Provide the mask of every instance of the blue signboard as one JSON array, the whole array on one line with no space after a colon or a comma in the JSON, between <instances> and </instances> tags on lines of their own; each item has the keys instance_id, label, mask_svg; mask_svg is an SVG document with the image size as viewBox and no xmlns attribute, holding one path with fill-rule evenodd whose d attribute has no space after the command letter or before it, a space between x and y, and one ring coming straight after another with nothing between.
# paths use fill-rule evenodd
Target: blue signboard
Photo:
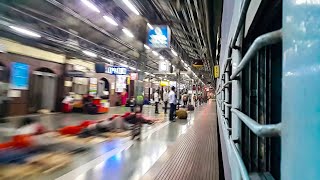
<instances>
[{"instance_id":1,"label":"blue signboard","mask_svg":"<svg viewBox=\"0 0 320 180\"><path fill-rule=\"evenodd\" d=\"M116 66L107 66L105 70L105 73L115 75L124 75L128 74L128 69L126 67Z\"/></svg>"},{"instance_id":2,"label":"blue signboard","mask_svg":"<svg viewBox=\"0 0 320 180\"><path fill-rule=\"evenodd\" d=\"M24 89L24 90L28 89L29 73L29 65L23 63L13 62L11 65L11 77L10 88L13 89Z\"/></svg>"},{"instance_id":3,"label":"blue signboard","mask_svg":"<svg viewBox=\"0 0 320 180\"><path fill-rule=\"evenodd\" d=\"M149 29L148 34L148 36L147 45L152 48L170 48L170 40L171 36L169 27L167 26L152 26L154 27L153 29Z\"/></svg>"}]
</instances>

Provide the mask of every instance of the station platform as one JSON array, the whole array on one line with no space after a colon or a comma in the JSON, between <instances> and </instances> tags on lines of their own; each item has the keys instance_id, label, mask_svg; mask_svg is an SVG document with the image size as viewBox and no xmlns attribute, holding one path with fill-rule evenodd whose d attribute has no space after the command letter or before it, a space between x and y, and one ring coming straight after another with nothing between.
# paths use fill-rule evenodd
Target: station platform
<instances>
[{"instance_id":1,"label":"station platform","mask_svg":"<svg viewBox=\"0 0 320 180\"><path fill-rule=\"evenodd\" d=\"M100 180L136 180L141 179L145 180L158 179L204 179L219 179L218 141L215 103L212 101L197 108L193 112L189 112L187 120L178 120L172 123L168 121L168 114L164 114L161 107L160 114L154 114L154 106L145 106L143 113L148 116L152 116L165 120L161 123L158 123L152 126L144 126L142 132L142 137L141 141L131 140L130 137L118 139L98 144L88 152L78 154L73 158L73 162L68 167L47 175L42 179L47 179L68 180L72 179L81 180L91 179ZM55 129L65 125L71 125L83 120L97 120L109 117L113 114L128 112L128 108L120 107L112 108L108 114L93 115L89 115L78 113L34 116L51 129ZM19 118L11 118L10 122L17 122Z\"/></svg>"}]
</instances>

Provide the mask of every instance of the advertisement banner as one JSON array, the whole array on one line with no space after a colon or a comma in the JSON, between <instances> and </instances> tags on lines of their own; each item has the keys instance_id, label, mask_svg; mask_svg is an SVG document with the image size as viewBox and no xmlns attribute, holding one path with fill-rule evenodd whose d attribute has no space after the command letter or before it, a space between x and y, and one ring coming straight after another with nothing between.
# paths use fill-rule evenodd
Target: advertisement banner
<instances>
[{"instance_id":1,"label":"advertisement banner","mask_svg":"<svg viewBox=\"0 0 320 180\"><path fill-rule=\"evenodd\" d=\"M124 89L126 89L127 81L127 76L125 75L116 75L116 85L115 89L116 87L116 92L123 92Z\"/></svg>"},{"instance_id":2,"label":"advertisement banner","mask_svg":"<svg viewBox=\"0 0 320 180\"><path fill-rule=\"evenodd\" d=\"M97 78L90 78L89 90L89 94L93 96L95 96L97 93Z\"/></svg>"}]
</instances>

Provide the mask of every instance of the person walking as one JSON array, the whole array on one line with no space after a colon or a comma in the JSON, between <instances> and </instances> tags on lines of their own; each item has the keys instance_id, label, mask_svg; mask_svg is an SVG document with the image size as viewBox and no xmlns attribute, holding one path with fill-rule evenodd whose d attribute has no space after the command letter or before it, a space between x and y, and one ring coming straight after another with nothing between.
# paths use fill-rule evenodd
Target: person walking
<instances>
[{"instance_id":1,"label":"person walking","mask_svg":"<svg viewBox=\"0 0 320 180\"><path fill-rule=\"evenodd\" d=\"M140 112L138 113L142 113L143 109L144 101L144 96L142 95L138 95L136 99L136 104L139 108Z\"/></svg>"},{"instance_id":2,"label":"person walking","mask_svg":"<svg viewBox=\"0 0 320 180\"><path fill-rule=\"evenodd\" d=\"M174 113L176 109L176 105L177 101L176 100L175 88L173 85L169 94L169 101L170 107L169 120L175 122L174 115Z\"/></svg>"},{"instance_id":3,"label":"person walking","mask_svg":"<svg viewBox=\"0 0 320 180\"><path fill-rule=\"evenodd\" d=\"M185 108L187 105L188 100L188 96L189 95L185 94L183 96L183 104Z\"/></svg>"},{"instance_id":4,"label":"person walking","mask_svg":"<svg viewBox=\"0 0 320 180\"><path fill-rule=\"evenodd\" d=\"M158 108L159 102L159 94L157 89L154 94L155 108L155 114L159 114Z\"/></svg>"},{"instance_id":5,"label":"person walking","mask_svg":"<svg viewBox=\"0 0 320 180\"><path fill-rule=\"evenodd\" d=\"M163 96L164 108L164 113L167 114L167 110L168 100L168 94L167 89L163 92Z\"/></svg>"}]
</instances>

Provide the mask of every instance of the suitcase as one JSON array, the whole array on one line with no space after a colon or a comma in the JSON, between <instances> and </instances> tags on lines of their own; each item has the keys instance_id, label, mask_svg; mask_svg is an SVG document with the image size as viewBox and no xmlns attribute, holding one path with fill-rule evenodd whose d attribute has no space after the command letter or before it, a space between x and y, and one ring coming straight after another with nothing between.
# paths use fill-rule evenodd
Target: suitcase
<instances>
[{"instance_id":1,"label":"suitcase","mask_svg":"<svg viewBox=\"0 0 320 180\"><path fill-rule=\"evenodd\" d=\"M187 110L190 111L194 111L194 106L192 105L188 105Z\"/></svg>"},{"instance_id":2,"label":"suitcase","mask_svg":"<svg viewBox=\"0 0 320 180\"><path fill-rule=\"evenodd\" d=\"M187 119L187 117L188 115L186 110L183 110L181 109L176 111L176 116L180 119Z\"/></svg>"}]
</instances>

